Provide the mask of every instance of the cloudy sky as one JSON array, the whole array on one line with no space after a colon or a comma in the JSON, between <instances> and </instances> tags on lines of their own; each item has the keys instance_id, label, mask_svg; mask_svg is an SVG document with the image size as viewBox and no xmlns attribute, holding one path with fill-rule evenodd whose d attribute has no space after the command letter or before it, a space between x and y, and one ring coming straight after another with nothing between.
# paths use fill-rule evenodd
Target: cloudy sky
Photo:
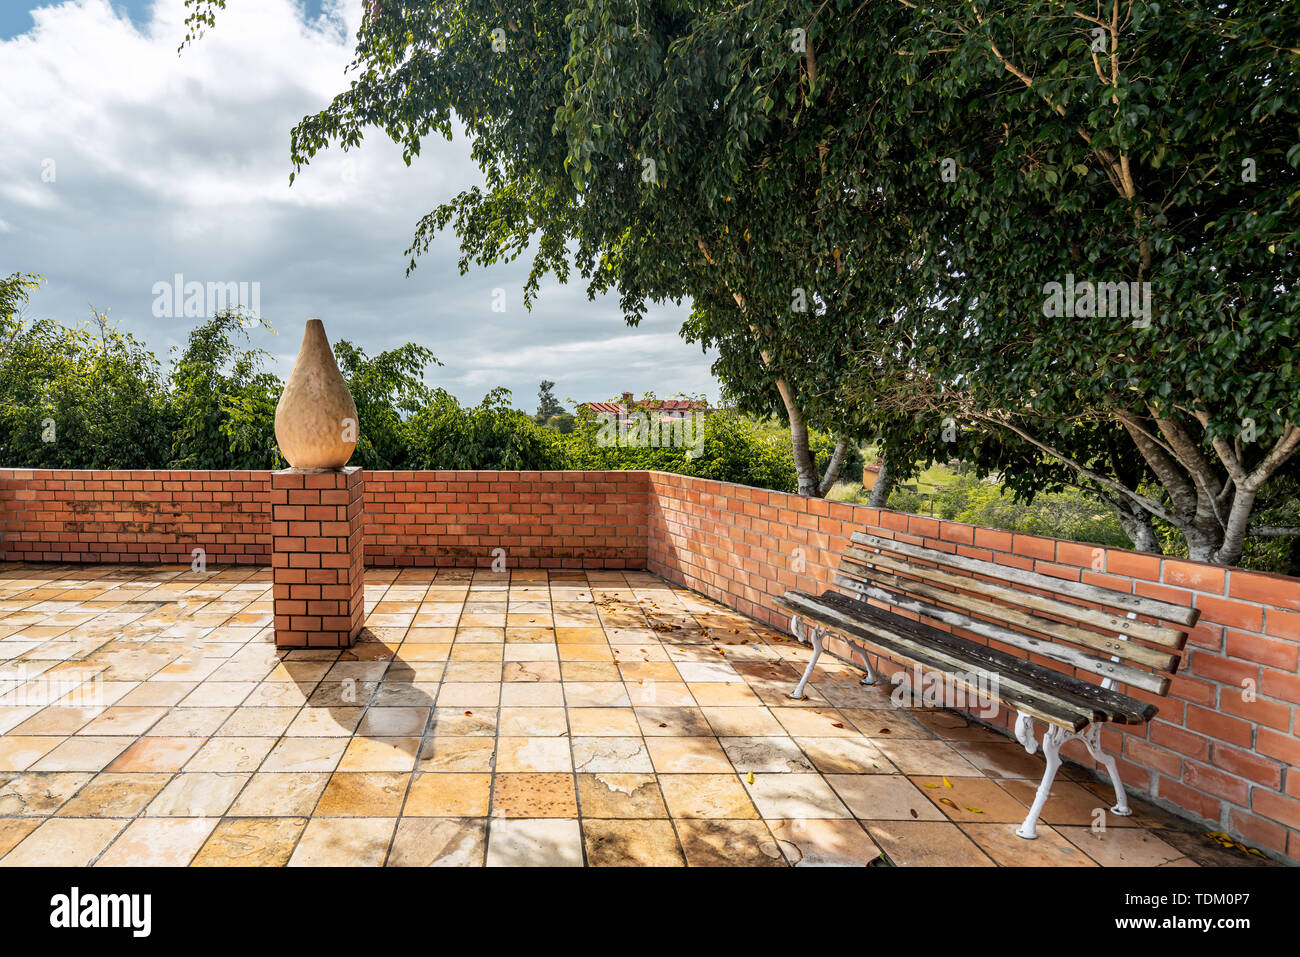
<instances>
[{"instance_id":1,"label":"cloudy sky","mask_svg":"<svg viewBox=\"0 0 1300 957\"><path fill-rule=\"evenodd\" d=\"M72 324L85 320L92 304L147 342L161 358L182 342L196 318L155 317L155 283L258 282L261 311L278 333L257 332L255 341L274 355L277 372L287 375L306 317L321 316L331 338L349 338L372 354L412 340L428 346L443 363L428 378L470 403L498 384L513 390L516 405L531 410L540 378L555 379L560 399L605 399L625 391L719 395L707 354L677 337L686 309L668 306L655 311L636 329L625 326L614 298L589 303L582 283L548 284L530 313L521 305L527 260L459 275L457 241L450 233L429 250L410 279L404 276L406 250L419 216L480 179L465 141L430 140L410 169L383 133L373 132L359 150L321 155L289 186L289 130L303 115L320 110L342 89L359 19L360 0L228 0L228 11L199 43L177 56L184 20L183 0L70 0L60 3L0 0L0 273L37 272L48 278L28 312Z\"/></svg>"}]
</instances>

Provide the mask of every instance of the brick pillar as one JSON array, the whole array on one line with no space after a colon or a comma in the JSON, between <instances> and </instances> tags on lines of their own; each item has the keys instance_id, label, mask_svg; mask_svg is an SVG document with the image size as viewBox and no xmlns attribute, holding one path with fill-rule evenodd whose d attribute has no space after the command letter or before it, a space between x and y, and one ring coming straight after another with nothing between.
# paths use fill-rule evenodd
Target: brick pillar
<instances>
[{"instance_id":1,"label":"brick pillar","mask_svg":"<svg viewBox=\"0 0 1300 957\"><path fill-rule=\"evenodd\" d=\"M363 511L363 471L356 466L339 469L287 469L271 473L271 510L275 645L282 648L350 647L361 631L364 616Z\"/></svg>"}]
</instances>

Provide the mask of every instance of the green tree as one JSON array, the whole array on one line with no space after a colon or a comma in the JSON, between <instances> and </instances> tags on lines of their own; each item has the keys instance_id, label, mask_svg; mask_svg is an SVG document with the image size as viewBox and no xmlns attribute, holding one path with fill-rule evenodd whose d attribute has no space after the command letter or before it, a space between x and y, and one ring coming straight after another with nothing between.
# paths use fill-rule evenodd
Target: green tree
<instances>
[{"instance_id":1,"label":"green tree","mask_svg":"<svg viewBox=\"0 0 1300 957\"><path fill-rule=\"evenodd\" d=\"M174 363L170 378L170 400L176 424L170 454L170 467L180 469L267 469L284 467L274 436L274 414L284 383L262 367L269 354L261 349L240 347L240 342L251 343L250 328L273 329L263 320L253 319L236 310L224 310L191 331L186 346Z\"/></svg>"},{"instance_id":2,"label":"green tree","mask_svg":"<svg viewBox=\"0 0 1300 957\"><path fill-rule=\"evenodd\" d=\"M566 468L566 456L558 435L536 424L528 415L510 407L510 391L500 388L490 391L478 406L465 408L451 395L441 388L432 390L430 402L410 417L407 428L410 469L526 470L552 470Z\"/></svg>"},{"instance_id":3,"label":"green tree","mask_svg":"<svg viewBox=\"0 0 1300 957\"><path fill-rule=\"evenodd\" d=\"M553 394L554 381L541 379L538 395L539 403L534 419L540 424L545 424L554 417L564 414L566 410Z\"/></svg>"},{"instance_id":4,"label":"green tree","mask_svg":"<svg viewBox=\"0 0 1300 957\"><path fill-rule=\"evenodd\" d=\"M934 406L980 427L1013 436L1041 452L1048 467L1007 480L1027 490L1064 470L1130 512L1177 528L1192 558L1233 564L1242 554L1256 498L1300 446L1300 383L1294 366L1300 330L1300 218L1295 213L1300 194L1300 74L1295 70L1300 26L1288 4L1273 0L1211 8L1192 1L1155 4L1067 4L1020 0L996 5L919 4L911 13L910 30L884 41L894 56L878 55L876 151L889 150L883 177L905 190L914 208L934 211L921 233L942 238L939 255L926 260L932 296L908 304L904 326L941 355ZM1137 468L1115 468L1115 459L1139 462ZM947 158L955 177L938 175Z\"/></svg>"},{"instance_id":5,"label":"green tree","mask_svg":"<svg viewBox=\"0 0 1300 957\"><path fill-rule=\"evenodd\" d=\"M294 130L290 150L298 170L327 145L356 146L369 126L380 126L413 158L427 134L452 135L454 113L465 126L487 182L436 209L418 226L412 257L448 226L462 239L462 269L535 251L527 297L549 271L564 281L575 267L595 293L616 289L632 322L651 300L692 299L688 336L720 348L720 372L745 408L778 411L789 421L800 492L815 495L825 483L810 462L808 423L819 423L846 438L881 438L894 468L906 470L919 452L960 456L1001 474L1019 496L1076 484L1108 499L1140 546L1156 521L1176 529L1192 558L1230 563L1241 557L1257 499L1300 446L1300 380L1294 369L1300 291L1296 271L1300 24L1286 0L1210 6L1190 0L1150 4L1023 0L645 4L629 0L515 3L383 1L369 5L358 39L353 86ZM1104 311L1060 299L1077 278L1108 301ZM189 0L195 26L208 22L219 0ZM798 289L815 308L791 309Z\"/></svg>"},{"instance_id":6,"label":"green tree","mask_svg":"<svg viewBox=\"0 0 1300 957\"><path fill-rule=\"evenodd\" d=\"M140 341L116 327L105 314L92 310L91 328L67 328L49 319L27 320L22 313L41 280L37 276L16 274L0 282L0 462L12 467L57 468L146 468L155 466L164 455L170 423L158 362Z\"/></svg>"},{"instance_id":7,"label":"green tree","mask_svg":"<svg viewBox=\"0 0 1300 957\"><path fill-rule=\"evenodd\" d=\"M13 355L32 334L32 323L25 318L25 311L30 302L31 293L38 290L43 280L41 276L16 272L5 278L0 278L0 368L8 369ZM0 389L6 397L19 381L15 371L5 371L4 378L0 378Z\"/></svg>"},{"instance_id":8,"label":"green tree","mask_svg":"<svg viewBox=\"0 0 1300 957\"><path fill-rule=\"evenodd\" d=\"M429 363L441 365L428 348L409 343L371 357L347 340L340 340L334 344L335 358L351 392L358 411L358 441L350 463L371 469L403 469L409 467L407 421L431 400L433 393L424 381L425 370Z\"/></svg>"},{"instance_id":9,"label":"green tree","mask_svg":"<svg viewBox=\"0 0 1300 957\"><path fill-rule=\"evenodd\" d=\"M535 254L524 300L530 303L547 271L566 281L573 266L588 279L590 295L617 290L629 323L639 322L648 302L691 298L695 305L687 336L723 353L717 370L753 412L780 414L788 423L801 494L824 494L855 439L873 433L870 403L838 391L839 380L874 323L887 315L880 290L891 287L847 260L847 244L828 239L855 210L875 204L864 194L846 206L838 202L837 171L819 160L822 116L848 103L853 91L823 107L810 96L816 78L813 60L792 42L790 29L812 14L775 5L760 19L755 5L695 4L679 9L620 0L598 3L526 2L504 16L495 4L479 2L392 2L370 4L359 33L353 85L322 112L305 118L291 136L296 172L327 144L356 145L370 125L382 127L413 158L428 133L451 135L453 111L469 133L488 188L467 190L420 221L411 250L411 266L437 233L452 226L462 241L462 269L516 257L532 244ZM816 425L841 435L821 475L808 444ZM217 0L190 0L192 30L211 25ZM752 80L765 93L761 110L751 110L741 102ZM897 232L880 223L871 235L894 248ZM499 50L484 25L497 23ZM766 134L765 151L748 149Z\"/></svg>"}]
</instances>

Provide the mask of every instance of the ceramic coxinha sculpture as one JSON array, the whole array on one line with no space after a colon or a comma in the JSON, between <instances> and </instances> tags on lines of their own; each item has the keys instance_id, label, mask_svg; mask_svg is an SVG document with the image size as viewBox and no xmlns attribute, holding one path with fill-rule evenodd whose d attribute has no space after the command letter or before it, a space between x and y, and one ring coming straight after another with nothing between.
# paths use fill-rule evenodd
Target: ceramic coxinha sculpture
<instances>
[{"instance_id":1,"label":"ceramic coxinha sculpture","mask_svg":"<svg viewBox=\"0 0 1300 957\"><path fill-rule=\"evenodd\" d=\"M307 320L299 354L276 408L275 433L282 454L291 467L303 469L337 469L346 465L355 448L358 431L357 409L347 385L339 370L320 319L312 318Z\"/></svg>"}]
</instances>

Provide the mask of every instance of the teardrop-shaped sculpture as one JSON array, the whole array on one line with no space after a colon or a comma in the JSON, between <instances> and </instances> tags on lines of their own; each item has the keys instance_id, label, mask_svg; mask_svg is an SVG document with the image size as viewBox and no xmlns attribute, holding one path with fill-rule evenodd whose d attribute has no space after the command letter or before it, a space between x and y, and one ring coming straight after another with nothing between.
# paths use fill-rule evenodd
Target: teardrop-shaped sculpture
<instances>
[{"instance_id":1,"label":"teardrop-shaped sculpture","mask_svg":"<svg viewBox=\"0 0 1300 957\"><path fill-rule=\"evenodd\" d=\"M344 467L355 449L358 430L358 413L349 389L339 370L320 319L312 318L307 320L300 351L276 408L275 432L280 451L291 467L330 469Z\"/></svg>"}]
</instances>

